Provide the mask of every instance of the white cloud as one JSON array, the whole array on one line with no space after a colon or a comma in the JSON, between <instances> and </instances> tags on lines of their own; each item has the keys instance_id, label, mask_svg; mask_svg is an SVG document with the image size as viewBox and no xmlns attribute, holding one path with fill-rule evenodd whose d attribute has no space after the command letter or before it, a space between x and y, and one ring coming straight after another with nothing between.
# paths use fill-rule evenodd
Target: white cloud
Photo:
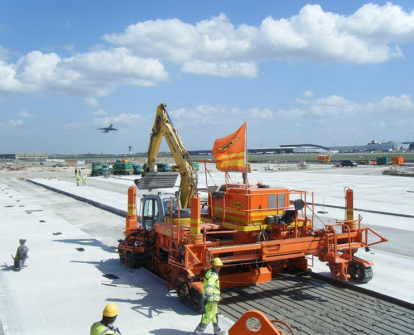
<instances>
[{"instance_id":1,"label":"white cloud","mask_svg":"<svg viewBox=\"0 0 414 335\"><path fill-rule=\"evenodd\" d=\"M92 97L86 97L84 100L84 105L92 107L95 107L99 105L99 104L98 100Z\"/></svg>"},{"instance_id":2,"label":"white cloud","mask_svg":"<svg viewBox=\"0 0 414 335\"><path fill-rule=\"evenodd\" d=\"M318 99L310 106L309 111L318 116L338 116L363 115L375 113L385 113L389 114L398 113L407 113L414 112L414 104L410 95L402 95L398 97L392 96L388 96L376 102L370 102L363 104L354 103L347 100L343 97L335 95L332 95L327 97Z\"/></svg>"},{"instance_id":3,"label":"white cloud","mask_svg":"<svg viewBox=\"0 0 414 335\"><path fill-rule=\"evenodd\" d=\"M381 120L382 121L375 121L371 122L371 126L374 128L386 129L387 125L387 123L386 122Z\"/></svg>"},{"instance_id":4,"label":"white cloud","mask_svg":"<svg viewBox=\"0 0 414 335\"><path fill-rule=\"evenodd\" d=\"M115 116L107 116L103 118L95 119L92 122L93 125L98 126L107 126L112 123L115 127L115 125L121 123L131 125L137 124L142 120L146 118L139 114L123 114L125 113Z\"/></svg>"},{"instance_id":5,"label":"white cloud","mask_svg":"<svg viewBox=\"0 0 414 335\"><path fill-rule=\"evenodd\" d=\"M250 123L256 123L265 122L275 117L275 113L269 109L266 108L262 109L257 108L245 109L241 109L237 107L230 107L219 105L212 106L210 105L199 105L193 108L185 108L169 111L169 112L174 124L177 128L181 128L185 126L190 126L199 127L201 123L204 126L228 125L241 124L246 121Z\"/></svg>"},{"instance_id":6,"label":"white cloud","mask_svg":"<svg viewBox=\"0 0 414 335\"><path fill-rule=\"evenodd\" d=\"M76 130L83 129L85 124L83 123L78 122L74 122L74 123L65 124L63 125L64 129L69 130Z\"/></svg>"},{"instance_id":7,"label":"white cloud","mask_svg":"<svg viewBox=\"0 0 414 335\"><path fill-rule=\"evenodd\" d=\"M25 118L33 118L35 115L30 114L24 110L21 111L17 113L16 112L16 116L22 117Z\"/></svg>"},{"instance_id":8,"label":"white cloud","mask_svg":"<svg viewBox=\"0 0 414 335\"><path fill-rule=\"evenodd\" d=\"M410 118L406 119L395 119L393 122L394 125L398 127L408 127L412 129L413 126L414 128L414 118Z\"/></svg>"},{"instance_id":9,"label":"white cloud","mask_svg":"<svg viewBox=\"0 0 414 335\"><path fill-rule=\"evenodd\" d=\"M182 71L194 74L203 75L213 75L223 77L240 77L244 76L249 77L257 77L258 69L256 63L232 62L210 62L194 61L190 61L185 63L182 67Z\"/></svg>"},{"instance_id":10,"label":"white cloud","mask_svg":"<svg viewBox=\"0 0 414 335\"><path fill-rule=\"evenodd\" d=\"M307 98L310 98L314 96L314 93L311 91L307 91L303 93L303 96Z\"/></svg>"},{"instance_id":11,"label":"white cloud","mask_svg":"<svg viewBox=\"0 0 414 335\"><path fill-rule=\"evenodd\" d=\"M0 44L0 61L3 60L5 60L9 58L10 51L2 46Z\"/></svg>"},{"instance_id":12,"label":"white cloud","mask_svg":"<svg viewBox=\"0 0 414 335\"><path fill-rule=\"evenodd\" d=\"M109 114L104 110L102 109L94 112L93 111L93 115L96 116L105 116Z\"/></svg>"},{"instance_id":13,"label":"white cloud","mask_svg":"<svg viewBox=\"0 0 414 335\"><path fill-rule=\"evenodd\" d=\"M69 52L71 54L75 53L75 44L67 44L66 46L65 44L63 48Z\"/></svg>"},{"instance_id":14,"label":"white cloud","mask_svg":"<svg viewBox=\"0 0 414 335\"><path fill-rule=\"evenodd\" d=\"M292 118L299 118L309 113L307 111L293 108L288 110L281 109L277 112L277 116L280 116Z\"/></svg>"},{"instance_id":15,"label":"white cloud","mask_svg":"<svg viewBox=\"0 0 414 335\"><path fill-rule=\"evenodd\" d=\"M16 64L10 64L0 61L0 92L54 92L68 94L88 94L98 96L103 96L114 90L119 86L124 85L152 86L161 81L167 80L168 76L160 62L154 59L145 59L132 55L130 51L124 48L114 48L108 50L84 53L67 58L61 58L55 53L44 54L39 51L34 51L20 58Z\"/></svg>"},{"instance_id":16,"label":"white cloud","mask_svg":"<svg viewBox=\"0 0 414 335\"><path fill-rule=\"evenodd\" d=\"M300 99L302 98L297 98L295 101L295 102L306 105L310 104L311 102L310 100Z\"/></svg>"},{"instance_id":17,"label":"white cloud","mask_svg":"<svg viewBox=\"0 0 414 335\"><path fill-rule=\"evenodd\" d=\"M9 120L7 124L10 127L17 127L22 125L25 123L20 119L16 120Z\"/></svg>"},{"instance_id":18,"label":"white cloud","mask_svg":"<svg viewBox=\"0 0 414 335\"><path fill-rule=\"evenodd\" d=\"M173 19L138 22L127 27L124 32L104 35L103 39L110 43L127 48L140 57L154 57L170 61L177 64L184 64L181 70L198 74L209 74L219 76L257 76L256 63L265 60L307 60L316 64L329 63L349 63L354 64L379 63L404 56L396 43L412 43L414 39L414 12L405 12L401 7L388 3L382 6L370 4L363 6L350 16L346 16L330 12L326 12L318 5L305 5L299 13L288 18L275 19L271 17L266 17L258 27L245 24L234 26L224 14L193 24L185 23L178 19ZM313 96L312 91L304 92L305 97Z\"/></svg>"}]
</instances>

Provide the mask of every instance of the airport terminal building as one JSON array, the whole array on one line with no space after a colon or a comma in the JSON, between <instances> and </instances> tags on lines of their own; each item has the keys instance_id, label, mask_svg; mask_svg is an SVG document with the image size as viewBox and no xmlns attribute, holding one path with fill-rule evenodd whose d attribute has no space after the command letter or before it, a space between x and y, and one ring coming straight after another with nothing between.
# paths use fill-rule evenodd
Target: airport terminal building
<instances>
[{"instance_id":1,"label":"airport terminal building","mask_svg":"<svg viewBox=\"0 0 414 335\"><path fill-rule=\"evenodd\" d=\"M19 160L46 160L48 159L48 155L46 154L40 154L24 153L22 154L0 154L0 159Z\"/></svg>"}]
</instances>

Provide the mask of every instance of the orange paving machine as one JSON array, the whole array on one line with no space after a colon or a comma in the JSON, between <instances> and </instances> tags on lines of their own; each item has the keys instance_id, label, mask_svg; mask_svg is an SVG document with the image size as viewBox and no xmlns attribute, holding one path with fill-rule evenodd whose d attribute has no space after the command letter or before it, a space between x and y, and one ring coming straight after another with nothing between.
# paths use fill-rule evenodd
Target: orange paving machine
<instances>
[{"instance_id":1,"label":"orange paving machine","mask_svg":"<svg viewBox=\"0 0 414 335\"><path fill-rule=\"evenodd\" d=\"M130 187L128 191L128 214L126 218L125 239L119 241L118 251L121 262L128 267L139 267L143 266L166 280L168 287L175 290L182 301L197 311L202 311L204 307L202 294L204 276L213 258L219 257L224 265L220 272L220 285L224 288L269 282L274 274L293 270L308 271L310 260L315 256L321 261L328 263L333 277L343 280L366 282L372 278L372 262L354 256L359 248L386 241L387 240L368 227L361 227L361 217L353 218L353 193L349 188L346 192L347 206L346 220L316 228L313 193L310 200L307 192L260 185L250 185L247 180L248 165L246 143L246 123L234 133L216 141L213 147L213 154L217 161L217 168L226 173L225 184L219 187L206 185L204 189L197 188L198 176L163 103L157 108L148 151L148 166L141 179L134 181L140 190L174 186L176 178L181 175L180 191L175 194L148 194L143 196L138 217L136 211L136 187ZM158 152L163 136L179 168L179 172L160 173L152 171ZM233 184L229 182L229 171L243 172L243 184ZM369 235L376 235L376 241L368 241Z\"/></svg>"},{"instance_id":2,"label":"orange paving machine","mask_svg":"<svg viewBox=\"0 0 414 335\"><path fill-rule=\"evenodd\" d=\"M324 225L319 229L314 226L315 214L313 200L307 201L310 196L306 191L297 191L265 185L226 184L219 187L210 187L206 189L197 189L190 202L190 209L179 209L179 197L169 194L147 194L141 200L140 220L135 211L136 187L130 187L128 191L128 214L126 218L125 240L121 240L118 247L120 259L127 267L138 267L143 266L165 279L169 288L177 290L178 295L182 301L197 311L203 311L202 287L204 275L214 257L220 257L224 265L220 273L221 288L250 285L270 281L273 274L295 270L308 271L310 262L315 255L320 261L327 262L333 277L343 280L352 280L363 283L369 281L373 277L372 267L373 263L355 256L357 249L388 241L370 228L361 226L361 217L353 218L353 193L351 189L346 189L346 220Z\"/></svg>"}]
</instances>

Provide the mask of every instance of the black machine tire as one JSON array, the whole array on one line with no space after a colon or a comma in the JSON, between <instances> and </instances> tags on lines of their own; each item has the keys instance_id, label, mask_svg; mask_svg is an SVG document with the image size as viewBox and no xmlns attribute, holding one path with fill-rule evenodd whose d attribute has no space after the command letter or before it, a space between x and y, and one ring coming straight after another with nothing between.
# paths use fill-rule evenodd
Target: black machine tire
<instances>
[{"instance_id":1,"label":"black machine tire","mask_svg":"<svg viewBox=\"0 0 414 335\"><path fill-rule=\"evenodd\" d=\"M126 260L132 269L133 268L140 268L143 264L143 259L144 255L139 254L135 254L135 255L130 252L129 251L126 255Z\"/></svg>"},{"instance_id":2,"label":"black machine tire","mask_svg":"<svg viewBox=\"0 0 414 335\"><path fill-rule=\"evenodd\" d=\"M124 264L125 264L125 255L122 251L122 253L119 253L119 258L121 263Z\"/></svg>"},{"instance_id":3,"label":"black machine tire","mask_svg":"<svg viewBox=\"0 0 414 335\"><path fill-rule=\"evenodd\" d=\"M351 263L348 267L348 272L351 276L351 280L360 283L366 283L370 281L373 277L373 271L372 267L365 267L358 264L355 264Z\"/></svg>"},{"instance_id":4,"label":"black machine tire","mask_svg":"<svg viewBox=\"0 0 414 335\"><path fill-rule=\"evenodd\" d=\"M199 313L204 313L205 311L204 303L204 299L202 295L197 289L193 288L191 288L190 291L190 296L192 301L191 308L195 311Z\"/></svg>"},{"instance_id":5,"label":"black machine tire","mask_svg":"<svg viewBox=\"0 0 414 335\"><path fill-rule=\"evenodd\" d=\"M173 286L177 293L177 295L179 298L181 302L185 303L187 302L189 297L188 293L188 289L186 287L185 282L184 282L177 277L174 282L173 285Z\"/></svg>"}]
</instances>

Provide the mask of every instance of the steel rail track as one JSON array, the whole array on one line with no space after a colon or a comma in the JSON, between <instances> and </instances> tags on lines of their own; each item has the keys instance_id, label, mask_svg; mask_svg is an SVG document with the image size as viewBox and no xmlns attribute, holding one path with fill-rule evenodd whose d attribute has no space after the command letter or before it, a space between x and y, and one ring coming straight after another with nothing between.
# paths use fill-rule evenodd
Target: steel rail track
<instances>
[{"instance_id":1,"label":"steel rail track","mask_svg":"<svg viewBox=\"0 0 414 335\"><path fill-rule=\"evenodd\" d=\"M328 278L320 275L307 277L284 274L275 276L271 282L253 286L229 289L222 292L223 299L219 306L221 313L233 320L237 320L245 312L252 309L256 309L265 313L269 318L282 320L290 324L297 334L392 334L414 334L414 306L396 299L377 294L373 292L356 290L354 285L343 286L330 282Z\"/></svg>"}]
</instances>

